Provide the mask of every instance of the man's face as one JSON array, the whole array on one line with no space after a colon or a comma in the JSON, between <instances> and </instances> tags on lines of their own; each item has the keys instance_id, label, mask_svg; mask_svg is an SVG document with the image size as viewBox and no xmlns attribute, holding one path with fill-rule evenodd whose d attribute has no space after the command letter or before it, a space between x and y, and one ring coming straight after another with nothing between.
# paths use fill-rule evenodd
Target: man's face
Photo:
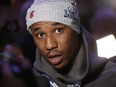
<instances>
[{"instance_id":1,"label":"man's face","mask_svg":"<svg viewBox=\"0 0 116 87\"><path fill-rule=\"evenodd\" d=\"M39 22L34 24L30 27L32 34L32 35L34 39L35 43L39 50L42 55L48 63L52 65L54 68L59 70L65 67L69 64L70 64L71 61L75 59L77 54L77 50L79 49L78 34L72 29L67 26L60 23L54 22Z\"/></svg>"}]
</instances>

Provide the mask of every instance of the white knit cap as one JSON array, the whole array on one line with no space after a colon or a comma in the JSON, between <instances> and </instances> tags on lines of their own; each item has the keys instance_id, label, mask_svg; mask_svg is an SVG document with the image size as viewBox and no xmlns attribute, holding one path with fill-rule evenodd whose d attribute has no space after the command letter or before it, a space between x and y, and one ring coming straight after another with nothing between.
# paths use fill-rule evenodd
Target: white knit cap
<instances>
[{"instance_id":1,"label":"white knit cap","mask_svg":"<svg viewBox=\"0 0 116 87\"><path fill-rule=\"evenodd\" d=\"M70 27L75 30L75 31L79 33L81 32L80 29L80 20L78 11L77 6L76 0L34 0L34 2L30 7L27 12L26 19L27 29L30 31L29 27L33 24L39 22L45 21L58 22L66 25Z\"/></svg>"}]
</instances>

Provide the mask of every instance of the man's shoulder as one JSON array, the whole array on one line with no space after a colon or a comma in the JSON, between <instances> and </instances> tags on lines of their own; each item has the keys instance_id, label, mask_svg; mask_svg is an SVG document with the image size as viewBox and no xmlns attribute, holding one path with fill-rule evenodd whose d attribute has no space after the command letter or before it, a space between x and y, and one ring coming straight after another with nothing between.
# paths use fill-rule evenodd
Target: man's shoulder
<instances>
[{"instance_id":1,"label":"man's shoulder","mask_svg":"<svg viewBox=\"0 0 116 87\"><path fill-rule=\"evenodd\" d=\"M106 65L103 70L103 71L98 77L96 81L97 84L99 84L99 87L115 87L116 85L116 63L109 61L108 61ZM96 86L95 85L95 87L96 87ZM97 85L97 87L98 87L98 86Z\"/></svg>"},{"instance_id":2,"label":"man's shoulder","mask_svg":"<svg viewBox=\"0 0 116 87\"><path fill-rule=\"evenodd\" d=\"M34 68L33 67L32 71L35 76L36 77L41 76L41 73Z\"/></svg>"},{"instance_id":3,"label":"man's shoulder","mask_svg":"<svg viewBox=\"0 0 116 87\"><path fill-rule=\"evenodd\" d=\"M108 73L112 73L113 74L114 72L116 76L116 63L111 61L108 61L104 68L104 69L102 73L103 75Z\"/></svg>"},{"instance_id":4,"label":"man's shoulder","mask_svg":"<svg viewBox=\"0 0 116 87\"><path fill-rule=\"evenodd\" d=\"M83 86L84 87L116 87L116 63L114 63L110 61L108 61L105 66L101 73L100 74L96 76L96 78L91 81Z\"/></svg>"}]
</instances>

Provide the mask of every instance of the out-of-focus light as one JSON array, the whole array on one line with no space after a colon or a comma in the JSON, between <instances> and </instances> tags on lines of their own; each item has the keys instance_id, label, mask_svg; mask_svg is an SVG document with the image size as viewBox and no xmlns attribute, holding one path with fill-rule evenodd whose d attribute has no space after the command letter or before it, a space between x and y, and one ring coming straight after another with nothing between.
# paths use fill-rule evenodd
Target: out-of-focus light
<instances>
[{"instance_id":1,"label":"out-of-focus light","mask_svg":"<svg viewBox=\"0 0 116 87\"><path fill-rule=\"evenodd\" d=\"M116 40L113 34L112 34L110 35L109 35L103 38L99 39L96 41L98 49L98 56L103 57L109 58L115 56L116 54Z\"/></svg>"}]
</instances>

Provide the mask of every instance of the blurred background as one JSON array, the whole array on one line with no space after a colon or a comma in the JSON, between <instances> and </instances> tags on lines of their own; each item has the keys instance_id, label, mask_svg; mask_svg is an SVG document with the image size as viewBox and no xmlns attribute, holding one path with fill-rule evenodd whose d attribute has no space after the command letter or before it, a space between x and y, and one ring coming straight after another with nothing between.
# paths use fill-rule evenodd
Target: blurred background
<instances>
[{"instance_id":1,"label":"blurred background","mask_svg":"<svg viewBox=\"0 0 116 87\"><path fill-rule=\"evenodd\" d=\"M103 57L112 58L112 59L115 58L116 52L116 40L115 42L116 34L116 0L77 0L78 4L79 14L80 12L81 23L85 29L91 33L95 39L97 43L98 51L98 55ZM14 45L18 47L27 58L29 58L32 63L35 59L35 46L32 38L28 31L26 30L25 17L27 9L33 2L33 0L0 0L0 51L3 51L5 46L9 44L14 46Z\"/></svg>"},{"instance_id":2,"label":"blurred background","mask_svg":"<svg viewBox=\"0 0 116 87\"><path fill-rule=\"evenodd\" d=\"M116 60L116 0L78 0L78 6L80 14L81 20L82 25L92 34L95 39L97 44L98 54L99 56L103 57L110 58L110 60Z\"/></svg>"},{"instance_id":3,"label":"blurred background","mask_svg":"<svg viewBox=\"0 0 116 87\"><path fill-rule=\"evenodd\" d=\"M14 46L18 48L22 53L25 57L29 58L32 63L35 59L35 45L31 35L30 34L26 29L25 18L26 12L29 7L33 1L34 0L0 0L0 51L2 52L7 47L10 51L12 48L12 51ZM16 55L19 52L15 52Z\"/></svg>"}]
</instances>

